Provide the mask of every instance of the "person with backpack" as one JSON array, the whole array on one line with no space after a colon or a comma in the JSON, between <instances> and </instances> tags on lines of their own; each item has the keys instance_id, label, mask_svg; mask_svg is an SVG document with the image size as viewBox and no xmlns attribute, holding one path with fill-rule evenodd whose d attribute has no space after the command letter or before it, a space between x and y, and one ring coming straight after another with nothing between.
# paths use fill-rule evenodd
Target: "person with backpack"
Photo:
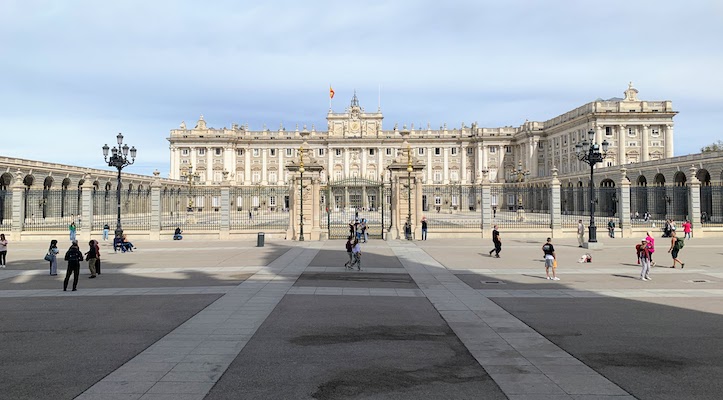
<instances>
[{"instance_id":1,"label":"person with backpack","mask_svg":"<svg viewBox=\"0 0 723 400\"><path fill-rule=\"evenodd\" d=\"M655 240L652 236L649 231L647 232L646 233L646 240L648 244L648 247L650 255L649 256L651 267L653 267L657 264L652 260L652 256L655 250Z\"/></svg>"},{"instance_id":2,"label":"person with backpack","mask_svg":"<svg viewBox=\"0 0 723 400\"><path fill-rule=\"evenodd\" d=\"M554 247L551 242L551 238L548 237L545 244L542 247L544 255L545 263L546 275L546 279L551 280L559 281L560 280L556 275L556 255ZM549 270L552 269L552 277L550 277Z\"/></svg>"},{"instance_id":3,"label":"person with backpack","mask_svg":"<svg viewBox=\"0 0 723 400\"><path fill-rule=\"evenodd\" d=\"M677 238L675 230L671 230L671 246L667 253L671 253L673 261L673 265L669 268L675 268L676 262L681 264L681 269L685 268L684 267L685 263L678 259L678 255L680 250L684 247L684 238Z\"/></svg>"},{"instance_id":4,"label":"person with backpack","mask_svg":"<svg viewBox=\"0 0 723 400\"><path fill-rule=\"evenodd\" d=\"M614 219L609 219L608 226L607 224L609 236L610 238L614 238L615 236L615 224L613 220Z\"/></svg>"},{"instance_id":5,"label":"person with backpack","mask_svg":"<svg viewBox=\"0 0 723 400\"><path fill-rule=\"evenodd\" d=\"M638 259L638 263L641 264L641 272L640 279L643 281L653 280L650 277L650 250L649 243L645 237L640 244L636 245L636 251Z\"/></svg>"},{"instance_id":6,"label":"person with backpack","mask_svg":"<svg viewBox=\"0 0 723 400\"><path fill-rule=\"evenodd\" d=\"M350 235L345 245L349 260L345 263L345 267L348 269L352 269L353 261L353 255L352 251L353 249L353 245L352 241L353 237L354 236Z\"/></svg>"},{"instance_id":7,"label":"person with backpack","mask_svg":"<svg viewBox=\"0 0 723 400\"><path fill-rule=\"evenodd\" d=\"M67 292L67 288L71 274L74 276L72 291L76 291L77 287L80 265L80 263L84 258L83 254L80 250L77 241L73 241L71 246L64 256L64 258L68 263L66 275L64 282L63 290Z\"/></svg>"}]
</instances>

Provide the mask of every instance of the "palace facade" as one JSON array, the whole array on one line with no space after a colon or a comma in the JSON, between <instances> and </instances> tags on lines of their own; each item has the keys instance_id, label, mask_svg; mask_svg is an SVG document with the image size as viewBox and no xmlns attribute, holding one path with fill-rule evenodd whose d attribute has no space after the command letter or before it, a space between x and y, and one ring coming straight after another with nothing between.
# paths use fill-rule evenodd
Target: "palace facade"
<instances>
[{"instance_id":1,"label":"palace facade","mask_svg":"<svg viewBox=\"0 0 723 400\"><path fill-rule=\"evenodd\" d=\"M407 126L384 130L382 109L370 113L361 107L355 93L349 106L342 113L328 112L326 130L287 129L282 126L277 130L265 129L258 131L234 123L231 128L211 129L201 116L192 129L184 124L170 131L170 179L184 179L191 170L202 184L210 185L228 179L240 185L282 185L287 183L289 175L285 165L299 160L299 149L307 138L303 156L323 166L321 181L338 181L354 177L379 180L402 149L404 133L409 132L408 142L414 158L425 165L422 180L424 184L470 184L482 182L482 171L488 171L492 182L505 182L520 165L534 178L550 176L554 166L562 175L584 172L585 166L575 156L575 144L584 140L589 130L594 130L597 144L606 139L610 145L605 167L673 157L673 117L677 114L670 101L645 101L637 99L638 91L630 83L623 97L593 101L546 121L526 121L518 127L484 128L474 123L451 128L445 124L439 128Z\"/></svg>"}]
</instances>

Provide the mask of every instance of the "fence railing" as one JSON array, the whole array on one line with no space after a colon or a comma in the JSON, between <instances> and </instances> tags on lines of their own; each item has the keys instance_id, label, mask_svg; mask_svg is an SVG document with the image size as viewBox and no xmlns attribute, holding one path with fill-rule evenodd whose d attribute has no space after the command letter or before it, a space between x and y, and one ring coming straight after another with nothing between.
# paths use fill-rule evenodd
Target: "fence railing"
<instances>
[{"instance_id":1,"label":"fence railing","mask_svg":"<svg viewBox=\"0 0 723 400\"><path fill-rule=\"evenodd\" d=\"M550 197L551 188L544 186L535 186L520 184L512 184L499 185L495 184L491 186L490 198L492 210L492 224L505 228L551 228Z\"/></svg>"},{"instance_id":2,"label":"fence railing","mask_svg":"<svg viewBox=\"0 0 723 400\"><path fill-rule=\"evenodd\" d=\"M67 230L71 222L79 223L80 217L80 197L82 194L82 190L24 190L23 204L25 220L23 222L24 230L31 231L40 231Z\"/></svg>"},{"instance_id":3,"label":"fence railing","mask_svg":"<svg viewBox=\"0 0 723 400\"><path fill-rule=\"evenodd\" d=\"M689 190L688 186L668 185L654 186L634 186L630 188L630 206L631 214L630 218L633 226L638 227L661 228L667 219L671 219L675 221L682 221L688 218L688 208Z\"/></svg>"},{"instance_id":4,"label":"fence railing","mask_svg":"<svg viewBox=\"0 0 723 400\"><path fill-rule=\"evenodd\" d=\"M700 203L701 210L700 221L703 226L723 226L723 184L718 184L716 185L707 185L701 186Z\"/></svg>"},{"instance_id":5,"label":"fence railing","mask_svg":"<svg viewBox=\"0 0 723 400\"><path fill-rule=\"evenodd\" d=\"M481 208L481 187L468 185L435 185L422 187L422 209L428 225L430 229L437 228L475 228L480 229L482 221Z\"/></svg>"},{"instance_id":6,"label":"fence railing","mask_svg":"<svg viewBox=\"0 0 723 400\"><path fill-rule=\"evenodd\" d=\"M217 187L206 188L202 187L197 188L174 189L161 192L160 205L160 219L161 231L179 228L183 230L211 231L220 229L221 189Z\"/></svg>"},{"instance_id":7,"label":"fence railing","mask_svg":"<svg viewBox=\"0 0 723 400\"><path fill-rule=\"evenodd\" d=\"M151 194L150 189L139 191L125 191L121 192L120 204L121 212L121 222L124 229L141 230L145 230L150 229L151 217ZM116 191L95 191L93 194L93 220L92 229L97 230L101 230L106 223L112 230L116 228L118 204Z\"/></svg>"},{"instance_id":8,"label":"fence railing","mask_svg":"<svg viewBox=\"0 0 723 400\"><path fill-rule=\"evenodd\" d=\"M255 187L235 187L230 189L230 229L283 229L289 227L289 186L257 186Z\"/></svg>"},{"instance_id":9,"label":"fence railing","mask_svg":"<svg viewBox=\"0 0 723 400\"><path fill-rule=\"evenodd\" d=\"M589 186L571 186L560 188L560 201L561 223L562 228L576 228L580 219L587 226L590 220L590 213L592 205L590 198L590 190ZM618 188L614 187L594 187L593 192L595 200L595 205L594 218L596 226L600 227L606 226L611 218L617 226L619 221L618 203L621 196Z\"/></svg>"},{"instance_id":10,"label":"fence railing","mask_svg":"<svg viewBox=\"0 0 723 400\"><path fill-rule=\"evenodd\" d=\"M12 191L2 189L4 190L0 190L0 229L4 231L11 229L12 219Z\"/></svg>"}]
</instances>

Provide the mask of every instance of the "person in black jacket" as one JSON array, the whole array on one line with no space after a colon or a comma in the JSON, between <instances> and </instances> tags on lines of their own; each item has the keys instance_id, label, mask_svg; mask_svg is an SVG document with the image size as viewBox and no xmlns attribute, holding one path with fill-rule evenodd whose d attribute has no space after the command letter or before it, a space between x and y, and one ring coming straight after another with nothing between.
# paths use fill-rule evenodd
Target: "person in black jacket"
<instances>
[{"instance_id":1,"label":"person in black jacket","mask_svg":"<svg viewBox=\"0 0 723 400\"><path fill-rule=\"evenodd\" d=\"M68 262L68 265L65 279L64 280L64 291L67 291L67 288L70 276L73 274L74 278L72 291L76 291L79 273L80 263L84 259L83 255L78 246L77 241L73 241L71 246L63 258Z\"/></svg>"},{"instance_id":2,"label":"person in black jacket","mask_svg":"<svg viewBox=\"0 0 723 400\"><path fill-rule=\"evenodd\" d=\"M86 259L88 262L89 268L91 275L89 278L96 278L96 269L95 267L97 259L97 253L94 241L92 239L89 243L89 251L85 253L86 255Z\"/></svg>"}]
</instances>

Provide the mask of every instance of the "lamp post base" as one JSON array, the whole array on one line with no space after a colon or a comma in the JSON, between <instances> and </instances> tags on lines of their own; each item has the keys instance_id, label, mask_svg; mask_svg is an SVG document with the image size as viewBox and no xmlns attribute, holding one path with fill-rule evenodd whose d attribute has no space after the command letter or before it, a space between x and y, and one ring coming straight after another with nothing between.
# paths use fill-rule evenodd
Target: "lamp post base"
<instances>
[{"instance_id":1,"label":"lamp post base","mask_svg":"<svg viewBox=\"0 0 723 400\"><path fill-rule=\"evenodd\" d=\"M583 247L587 249L594 250L600 250L604 248L604 246L602 242L588 242L590 241L583 243Z\"/></svg>"}]
</instances>

